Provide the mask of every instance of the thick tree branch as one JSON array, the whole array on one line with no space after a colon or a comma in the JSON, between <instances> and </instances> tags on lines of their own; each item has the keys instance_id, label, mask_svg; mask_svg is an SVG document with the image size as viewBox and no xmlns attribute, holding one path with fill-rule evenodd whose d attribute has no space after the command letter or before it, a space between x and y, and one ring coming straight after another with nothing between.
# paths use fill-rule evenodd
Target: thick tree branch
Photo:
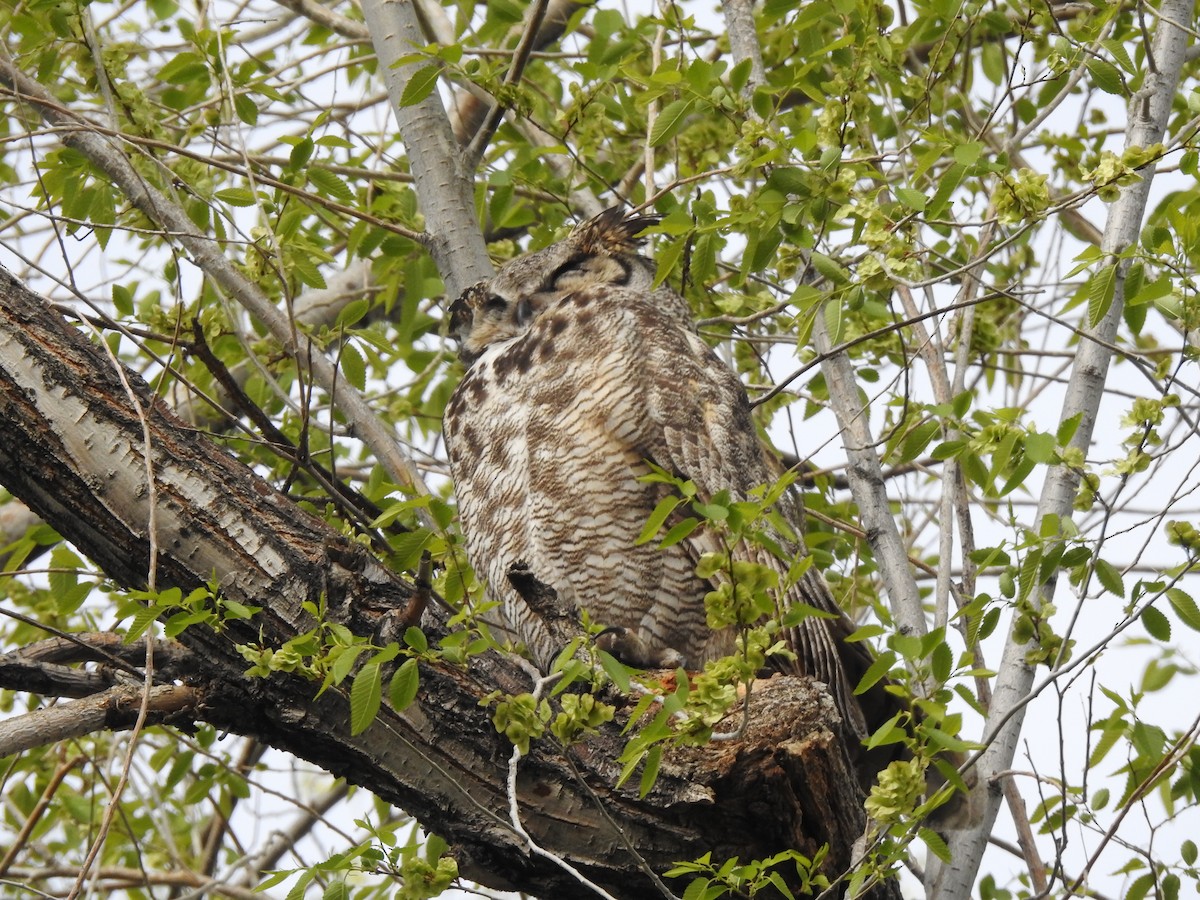
<instances>
[{"instance_id":1,"label":"thick tree branch","mask_svg":"<svg viewBox=\"0 0 1200 900\"><path fill-rule=\"evenodd\" d=\"M412 0L364 0L361 6L379 61L381 74L387 86L426 225L428 247L452 298L470 285L491 275L493 271L475 212L473 176L456 143L438 91L434 90L417 102L405 103L404 92L413 76L432 61L402 61L426 46Z\"/></svg>"}]
</instances>

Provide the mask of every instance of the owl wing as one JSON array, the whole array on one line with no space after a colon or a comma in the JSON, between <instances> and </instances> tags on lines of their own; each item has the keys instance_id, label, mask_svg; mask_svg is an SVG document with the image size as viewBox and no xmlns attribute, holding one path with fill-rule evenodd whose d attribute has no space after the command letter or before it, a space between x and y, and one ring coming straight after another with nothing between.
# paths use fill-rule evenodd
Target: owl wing
<instances>
[{"instance_id":1,"label":"owl wing","mask_svg":"<svg viewBox=\"0 0 1200 900\"><path fill-rule=\"evenodd\" d=\"M749 499L751 489L773 482L752 417L749 401L741 381L690 328L681 327L677 316L646 303L643 296L610 291L602 303L619 306L624 314L602 315L603 320L618 324L610 338L624 345L625 370L637 377L643 390L639 405L645 418L641 431L646 458L667 471L696 483L698 498L705 502L724 489L736 500ZM786 631L784 638L798 659L786 669L808 674L828 685L852 733L860 739L868 734L867 720L853 689L873 660L865 645L844 641L856 629L836 602L820 571L810 567L795 583L779 591L776 599L780 616L801 603L829 614L831 618L808 616ZM778 508L794 531L794 537L774 536L792 557L806 556L798 505L785 499ZM777 572L781 585L786 584L788 564L766 549L741 543L733 553ZM700 535L687 541L696 559L712 545ZM888 694L868 699L882 704L889 717L895 705Z\"/></svg>"}]
</instances>

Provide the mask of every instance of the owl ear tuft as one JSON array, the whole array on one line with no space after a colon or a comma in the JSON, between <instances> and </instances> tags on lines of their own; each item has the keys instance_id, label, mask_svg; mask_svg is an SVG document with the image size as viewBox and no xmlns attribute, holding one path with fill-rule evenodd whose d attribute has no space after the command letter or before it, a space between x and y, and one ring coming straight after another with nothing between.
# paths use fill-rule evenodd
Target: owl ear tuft
<instances>
[{"instance_id":1,"label":"owl ear tuft","mask_svg":"<svg viewBox=\"0 0 1200 900\"><path fill-rule=\"evenodd\" d=\"M608 252L614 254L636 251L645 239L636 237L639 233L659 222L662 217L650 215L627 214L621 207L610 207L599 214L577 226L572 235L584 253Z\"/></svg>"}]
</instances>

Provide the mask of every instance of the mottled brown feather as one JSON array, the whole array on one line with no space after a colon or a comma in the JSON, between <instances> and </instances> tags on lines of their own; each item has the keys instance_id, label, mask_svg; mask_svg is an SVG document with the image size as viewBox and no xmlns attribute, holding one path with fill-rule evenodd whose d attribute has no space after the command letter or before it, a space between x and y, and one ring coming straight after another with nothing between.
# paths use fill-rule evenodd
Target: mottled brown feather
<instances>
[{"instance_id":1,"label":"mottled brown feather","mask_svg":"<svg viewBox=\"0 0 1200 900\"><path fill-rule=\"evenodd\" d=\"M702 528L672 547L634 543L667 486L638 480L656 466L695 482L700 501L727 490L734 500L746 499L754 488L773 481L741 381L698 336L683 298L667 288L653 288L654 264L638 255L635 235L654 221L609 210L579 227L564 241L505 265L495 278L469 289L455 305L455 329L471 365L446 408L445 433L468 557L538 666L545 668L561 649L505 577L518 561L569 605L586 609L594 621L635 634L642 666L681 659L693 669L733 651L734 633L707 628L703 598L715 585L694 573L701 554L721 549L716 536ZM852 690L872 660L864 645L843 640L853 629L818 571L811 569L777 599L781 612L799 602L835 615L833 619L807 618L785 635L798 660L791 668L827 683L851 734L861 738L900 707L879 685L861 699ZM795 541L778 536L792 559L805 556L799 511L786 499L780 510L795 528ZM784 576L789 566L761 547L734 550Z\"/></svg>"}]
</instances>

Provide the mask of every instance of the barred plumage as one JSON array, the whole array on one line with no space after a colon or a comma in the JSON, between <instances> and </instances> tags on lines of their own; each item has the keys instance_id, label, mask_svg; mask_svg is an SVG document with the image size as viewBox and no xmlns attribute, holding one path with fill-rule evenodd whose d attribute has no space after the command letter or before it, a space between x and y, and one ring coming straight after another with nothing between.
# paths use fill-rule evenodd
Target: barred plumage
<instances>
[{"instance_id":1,"label":"barred plumage","mask_svg":"<svg viewBox=\"0 0 1200 900\"><path fill-rule=\"evenodd\" d=\"M726 489L734 500L745 499L753 488L773 481L742 384L696 333L685 300L669 288L653 288L654 264L637 254L636 234L654 221L610 210L578 227L566 240L505 265L495 277L468 290L452 307L452 326L470 367L447 405L444 428L468 556L537 664L544 669L560 649L506 578L509 567L521 561L566 602L586 609L595 622L625 630L630 639L618 644L627 663L644 666L685 664L693 669L734 650L733 630L714 631L706 625L704 597L715 585L694 573L700 555L721 548L715 536L701 527L673 547L634 543L667 486L638 480L655 466L694 482L701 502ZM880 688L868 695L866 711L851 689L872 661L864 646L843 641L852 629L819 573L812 569L776 600L782 610L799 601L834 615L834 619L808 618L786 635L797 656L795 669L827 683L851 732L861 737L895 707ZM760 548L739 547L734 551L785 576L788 565ZM799 529L799 517L785 498L781 512ZM792 555L807 554L801 540L788 548Z\"/></svg>"}]
</instances>

